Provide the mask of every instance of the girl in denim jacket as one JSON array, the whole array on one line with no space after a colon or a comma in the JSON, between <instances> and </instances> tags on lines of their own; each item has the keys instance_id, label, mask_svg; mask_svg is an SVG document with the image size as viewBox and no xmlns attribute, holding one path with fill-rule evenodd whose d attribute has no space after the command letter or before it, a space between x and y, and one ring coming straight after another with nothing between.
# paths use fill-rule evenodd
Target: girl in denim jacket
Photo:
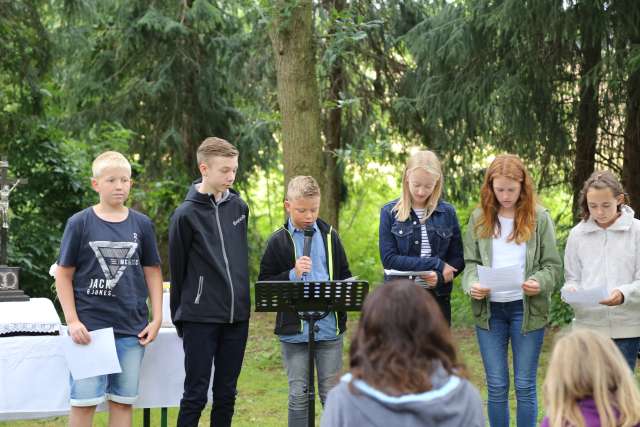
<instances>
[{"instance_id":1,"label":"girl in denim jacket","mask_svg":"<svg viewBox=\"0 0 640 427\"><path fill-rule=\"evenodd\" d=\"M379 246L381 260L384 268L408 272L426 272L415 280L424 285L436 300L447 322L451 325L451 313L450 298L453 278L464 269L464 263L461 234L457 215L453 206L441 200L443 181L443 177L439 160L433 152L425 150L416 152L407 160L402 179L402 196L386 204L381 208L379 231ZM385 276L385 280L389 280L392 276Z\"/></svg>"}]
</instances>

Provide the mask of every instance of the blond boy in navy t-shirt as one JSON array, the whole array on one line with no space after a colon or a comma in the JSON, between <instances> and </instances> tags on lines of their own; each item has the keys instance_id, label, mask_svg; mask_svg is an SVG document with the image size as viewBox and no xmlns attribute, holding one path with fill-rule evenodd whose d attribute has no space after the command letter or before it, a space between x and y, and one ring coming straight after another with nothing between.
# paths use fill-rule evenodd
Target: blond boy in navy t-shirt
<instances>
[{"instance_id":1,"label":"blond boy in navy t-shirt","mask_svg":"<svg viewBox=\"0 0 640 427\"><path fill-rule=\"evenodd\" d=\"M132 406L137 396L139 375L145 346L156 338L162 319L162 275L153 225L148 217L124 205L131 187L131 165L121 153L110 151L100 155L93 161L91 185L99 195L99 203L75 214L68 220L62 240L56 275L56 288L71 338L76 344L88 344L91 340L89 331L112 327L115 335L116 348L122 372L78 380L71 379L71 410L69 420L71 426L91 426L96 405L104 401L109 400L110 425L131 426ZM150 299L152 308L152 322L148 321L147 295Z\"/></svg>"}]
</instances>

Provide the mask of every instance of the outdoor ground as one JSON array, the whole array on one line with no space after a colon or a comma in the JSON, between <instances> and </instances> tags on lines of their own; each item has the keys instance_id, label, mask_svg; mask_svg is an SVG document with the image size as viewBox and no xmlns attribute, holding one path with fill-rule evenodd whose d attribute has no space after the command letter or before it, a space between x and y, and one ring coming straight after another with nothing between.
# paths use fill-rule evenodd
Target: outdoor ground
<instances>
[{"instance_id":1,"label":"outdoor ground","mask_svg":"<svg viewBox=\"0 0 640 427\"><path fill-rule=\"evenodd\" d=\"M274 314L253 313L247 350L241 376L239 380L239 391L234 419L234 426L285 426L287 415L287 387L286 378L282 367L278 343L272 332ZM454 334L459 346L459 352L468 368L471 381L480 389L486 402L486 389L484 385L484 375L479 352L473 330L469 328L454 329ZM58 417L53 419L4 422L0 422L1 427L15 426L20 427L62 427L67 425L67 417ZM544 376L551 344L553 332L549 332L546 337L540 364L541 368L538 376L540 385ZM95 426L107 426L107 414L98 414L95 421ZM160 410L152 410L152 426L159 426ZM135 412L134 426L142 426L142 409ZM172 408L169 412L169 425L174 427L177 409ZM209 426L209 417L205 410L200 425ZM348 335L355 329L356 321L350 320ZM511 400L513 413L515 401L512 390ZM317 408L317 417L319 422L321 410ZM345 350L345 368L347 365L347 354ZM320 408L319 402L315 407ZM542 414L542 406L539 412Z\"/></svg>"}]
</instances>

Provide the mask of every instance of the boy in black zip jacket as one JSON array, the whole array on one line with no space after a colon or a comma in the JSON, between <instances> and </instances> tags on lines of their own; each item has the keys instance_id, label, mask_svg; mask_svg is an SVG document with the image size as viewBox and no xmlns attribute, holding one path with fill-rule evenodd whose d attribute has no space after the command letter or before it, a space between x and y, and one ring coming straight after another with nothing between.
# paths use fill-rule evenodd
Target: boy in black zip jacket
<instances>
[{"instance_id":1,"label":"boy in black zip jacket","mask_svg":"<svg viewBox=\"0 0 640 427\"><path fill-rule=\"evenodd\" d=\"M296 280L323 281L347 279L351 276L345 252L337 233L330 225L318 218L320 203L320 189L315 179L309 176L298 176L292 178L288 186L285 205L289 218L283 227L273 233L268 242L260 266L259 280L275 280L279 281ZM308 323L298 319L296 313L287 313L279 312L276 318L275 333L279 335L283 360L289 381L289 401L288 426L307 426L307 399L306 395L308 372ZM330 388L336 384L338 375L342 368L342 337L346 327L346 312L330 313L330 314L316 323L317 328L315 354L320 399L323 404ZM304 229L314 229L310 256L302 256L304 233Z\"/></svg>"},{"instance_id":2,"label":"boy in black zip jacket","mask_svg":"<svg viewBox=\"0 0 640 427\"><path fill-rule=\"evenodd\" d=\"M224 139L206 138L197 150L197 159L202 178L193 183L184 201L173 214L169 231L169 253L171 277L170 307L172 320L183 343L185 358L185 384L177 422L177 426L196 426L207 401L207 394L212 365L215 360L213 387L213 404L211 412L211 426L230 426L234 410L237 380L240 373L247 339L250 308L248 264L247 222L249 213L247 205L232 188L238 166L238 150Z\"/></svg>"}]
</instances>

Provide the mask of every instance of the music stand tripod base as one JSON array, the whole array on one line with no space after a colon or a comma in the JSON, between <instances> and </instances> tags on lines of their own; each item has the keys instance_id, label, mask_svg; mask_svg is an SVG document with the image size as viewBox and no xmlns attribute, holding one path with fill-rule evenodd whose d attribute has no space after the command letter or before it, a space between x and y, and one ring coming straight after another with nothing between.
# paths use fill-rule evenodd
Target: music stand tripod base
<instances>
[{"instance_id":1,"label":"music stand tripod base","mask_svg":"<svg viewBox=\"0 0 640 427\"><path fill-rule=\"evenodd\" d=\"M307 391L308 399L308 427L314 426L315 420L315 391L314 368L315 321L324 317L331 311L361 311L369 286L368 282L358 280L356 281L312 281L308 282L296 281L260 281L255 284L255 296L256 312L296 312L300 318L309 321L309 340L308 344L309 368L309 374Z\"/></svg>"}]
</instances>

